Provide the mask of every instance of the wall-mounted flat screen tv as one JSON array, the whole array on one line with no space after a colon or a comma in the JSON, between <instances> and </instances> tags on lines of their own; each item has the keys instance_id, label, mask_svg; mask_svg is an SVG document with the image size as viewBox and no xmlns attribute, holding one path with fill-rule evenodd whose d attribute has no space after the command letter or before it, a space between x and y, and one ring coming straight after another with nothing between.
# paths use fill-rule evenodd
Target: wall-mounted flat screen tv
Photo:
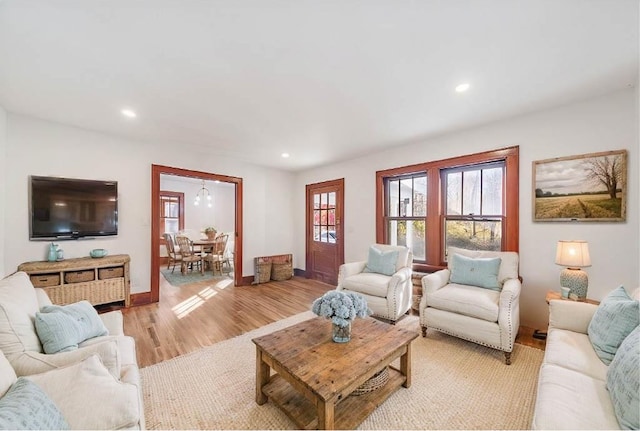
<instances>
[{"instance_id":1,"label":"wall-mounted flat screen tv","mask_svg":"<svg viewBox=\"0 0 640 431\"><path fill-rule=\"evenodd\" d=\"M117 235L118 229L117 182L35 176L30 176L30 240L71 239Z\"/></svg>"}]
</instances>

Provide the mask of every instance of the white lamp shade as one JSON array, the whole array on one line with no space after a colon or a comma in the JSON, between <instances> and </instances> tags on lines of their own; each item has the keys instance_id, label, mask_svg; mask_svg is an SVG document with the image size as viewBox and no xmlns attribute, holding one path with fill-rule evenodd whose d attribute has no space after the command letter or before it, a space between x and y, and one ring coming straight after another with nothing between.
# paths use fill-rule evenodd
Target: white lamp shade
<instances>
[{"instance_id":1,"label":"white lamp shade","mask_svg":"<svg viewBox=\"0 0 640 431\"><path fill-rule=\"evenodd\" d=\"M587 241L577 240L559 240L557 246L557 250L555 262L556 264L567 267L574 268L586 267L591 266L590 256Z\"/></svg>"}]
</instances>

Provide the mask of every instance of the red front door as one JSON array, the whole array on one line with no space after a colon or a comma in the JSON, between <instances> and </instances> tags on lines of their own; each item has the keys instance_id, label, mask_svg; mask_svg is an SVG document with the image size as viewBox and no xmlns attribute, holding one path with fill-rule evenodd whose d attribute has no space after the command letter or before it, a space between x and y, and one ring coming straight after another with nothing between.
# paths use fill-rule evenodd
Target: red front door
<instances>
[{"instance_id":1,"label":"red front door","mask_svg":"<svg viewBox=\"0 0 640 431\"><path fill-rule=\"evenodd\" d=\"M337 284L339 266L344 262L343 221L344 187L344 179L340 179L306 186L306 269L307 277L335 285Z\"/></svg>"}]
</instances>

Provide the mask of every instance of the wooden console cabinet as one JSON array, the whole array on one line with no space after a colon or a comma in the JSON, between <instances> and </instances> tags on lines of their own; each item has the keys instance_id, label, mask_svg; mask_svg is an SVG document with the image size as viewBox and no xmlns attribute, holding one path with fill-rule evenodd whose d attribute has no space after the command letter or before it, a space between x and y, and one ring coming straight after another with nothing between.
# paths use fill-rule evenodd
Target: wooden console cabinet
<instances>
[{"instance_id":1,"label":"wooden console cabinet","mask_svg":"<svg viewBox=\"0 0 640 431\"><path fill-rule=\"evenodd\" d=\"M26 262L19 265L17 270L26 272L29 276L34 287L43 288L47 293L52 303L60 305L69 304L82 300L86 300L95 305L124 301L126 307L130 306L130 277L129 268L130 256L123 254L96 258L89 257L69 259L53 262L44 261Z\"/></svg>"}]
</instances>

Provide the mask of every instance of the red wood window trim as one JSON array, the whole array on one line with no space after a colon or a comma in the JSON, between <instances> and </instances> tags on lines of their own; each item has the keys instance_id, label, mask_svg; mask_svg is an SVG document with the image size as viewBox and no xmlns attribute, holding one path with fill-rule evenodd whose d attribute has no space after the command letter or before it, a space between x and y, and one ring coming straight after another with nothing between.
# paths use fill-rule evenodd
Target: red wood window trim
<instances>
[{"instance_id":1,"label":"red wood window trim","mask_svg":"<svg viewBox=\"0 0 640 431\"><path fill-rule=\"evenodd\" d=\"M500 161L504 161L505 166L503 183L504 187L503 195L504 219L503 251L519 251L519 146L506 148L406 166L389 169L376 172L376 243L388 243L387 227L384 219L386 198L384 185L386 179L403 175L426 172L427 176L427 195L426 238L426 262L414 264L414 270L429 272L445 267L446 263L442 260L444 243L442 218L443 214L441 191L442 183L440 173L442 169Z\"/></svg>"}]
</instances>

